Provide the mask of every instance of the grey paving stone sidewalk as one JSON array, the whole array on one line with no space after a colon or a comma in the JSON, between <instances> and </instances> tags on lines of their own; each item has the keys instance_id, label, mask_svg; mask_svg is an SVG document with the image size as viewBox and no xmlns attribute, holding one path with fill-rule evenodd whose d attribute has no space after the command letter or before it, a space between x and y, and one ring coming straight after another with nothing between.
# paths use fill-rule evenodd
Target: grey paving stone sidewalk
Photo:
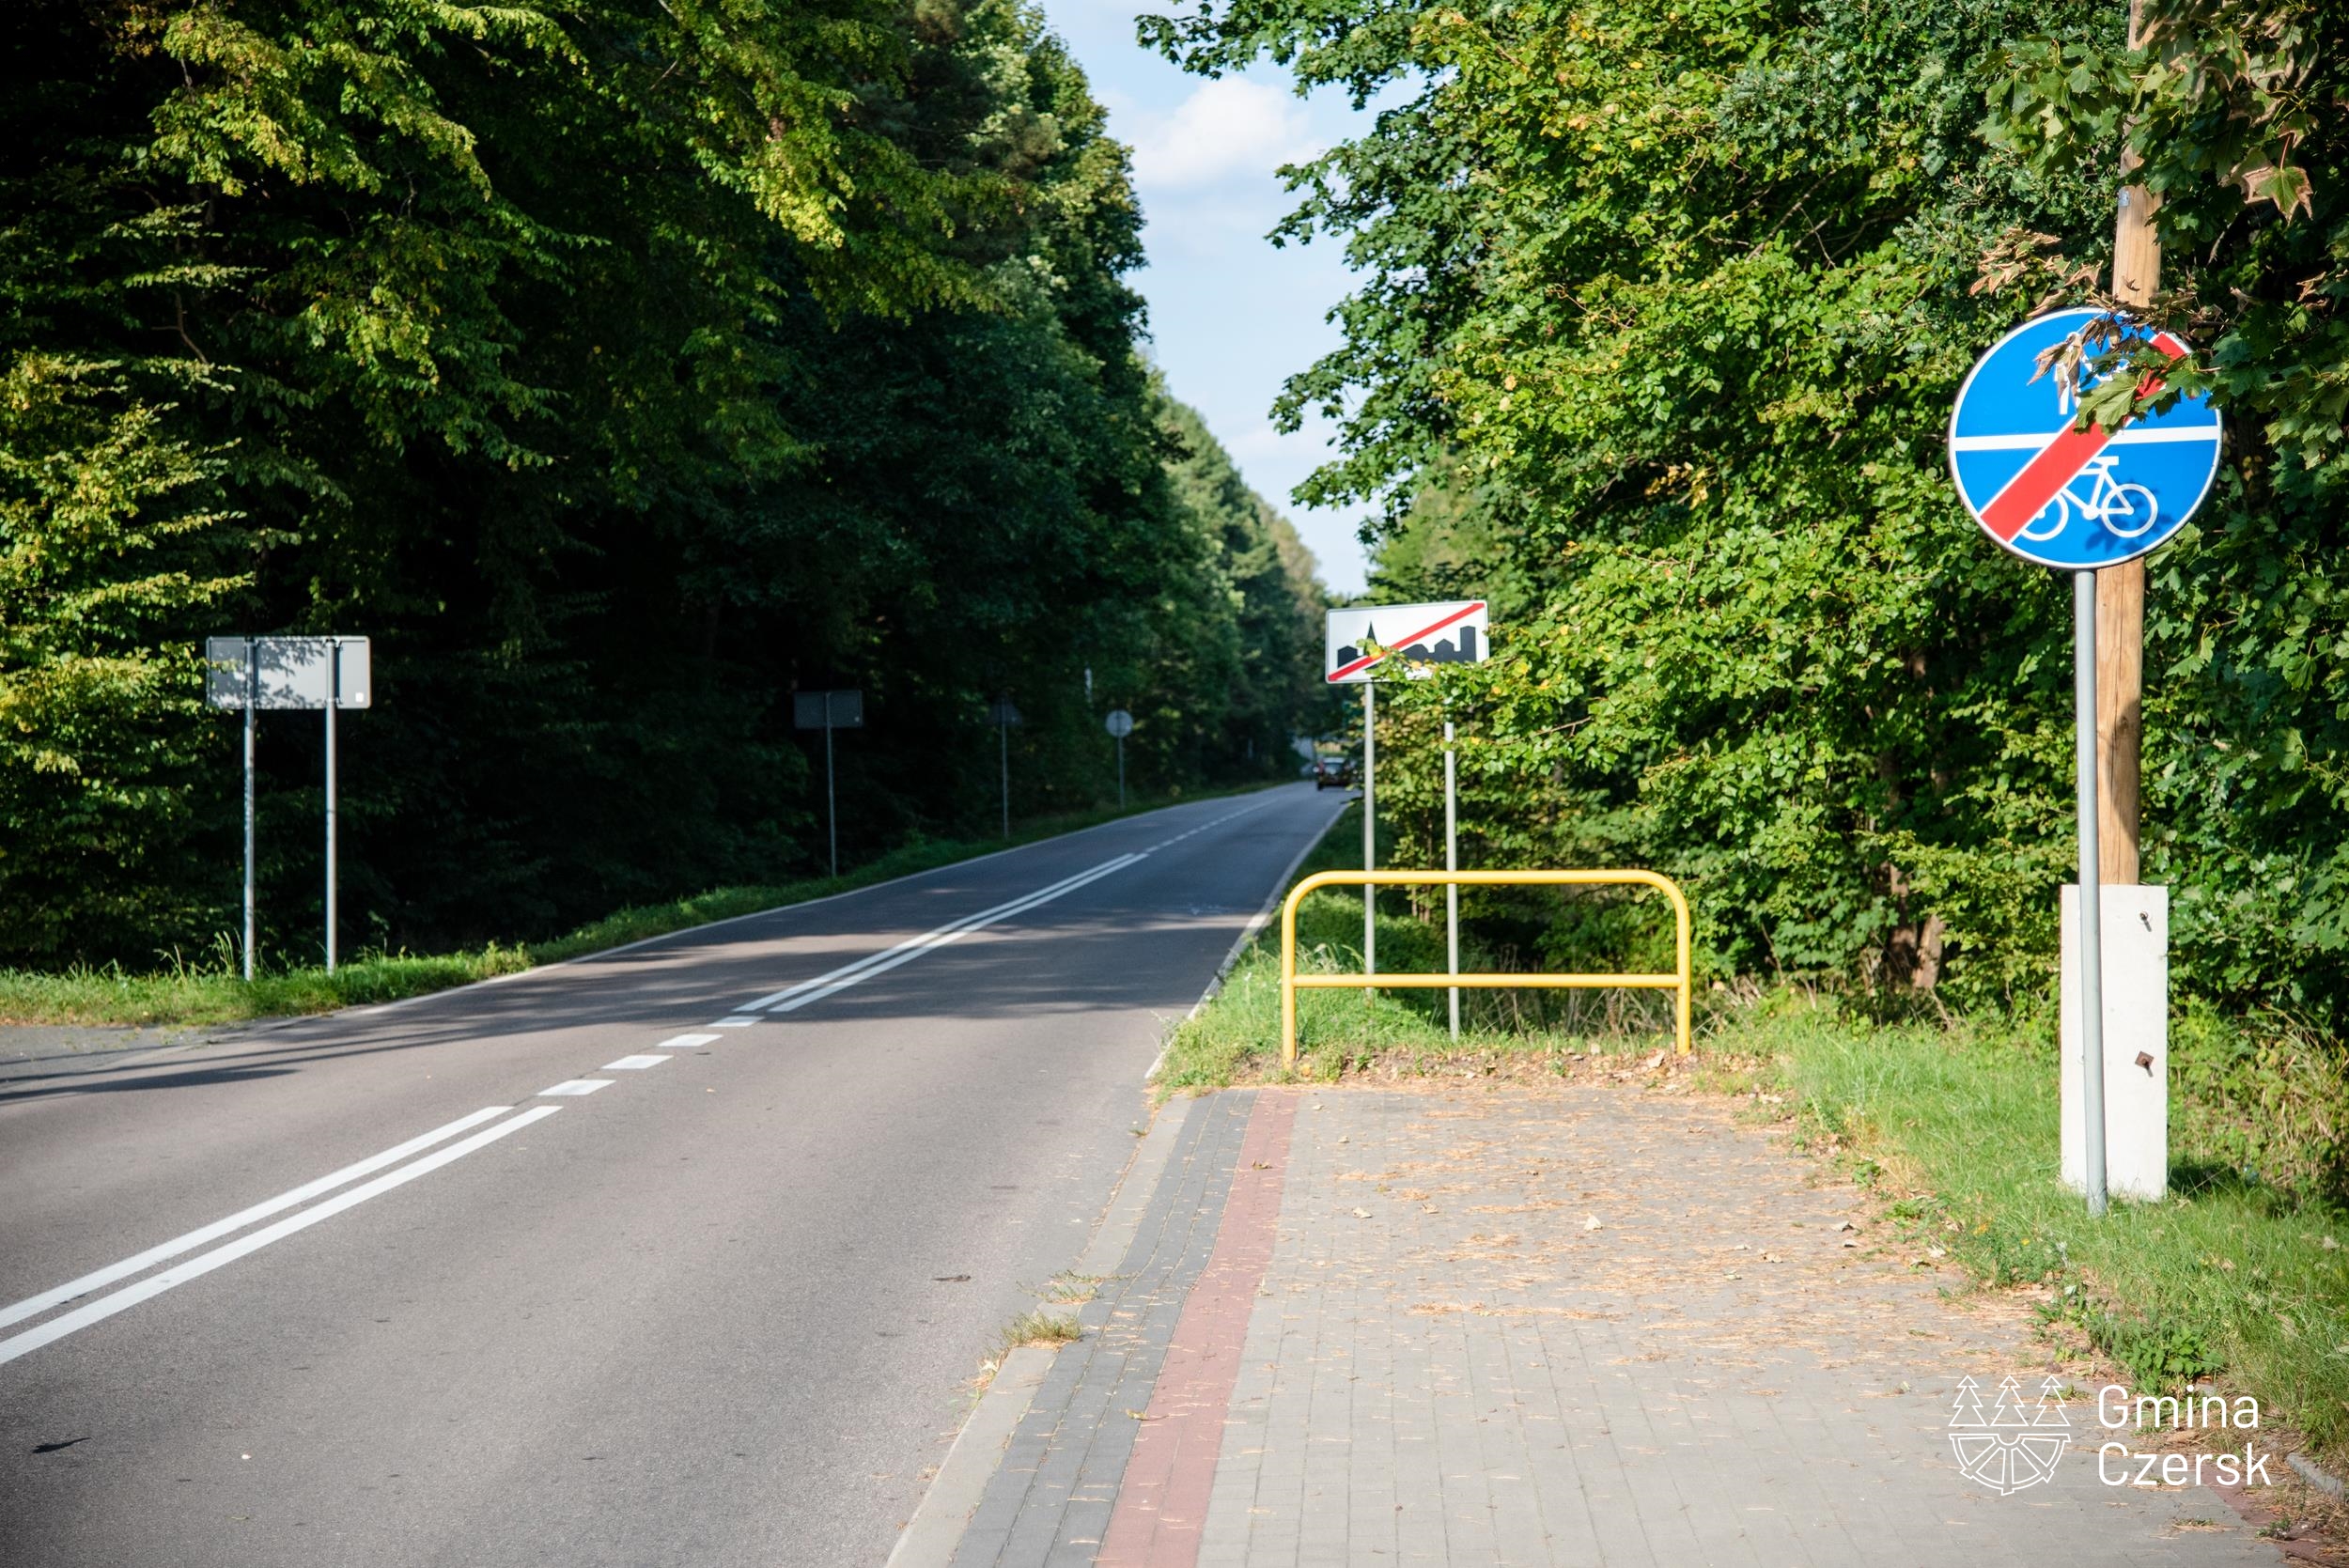
<instances>
[{"instance_id":1,"label":"grey paving stone sidewalk","mask_svg":"<svg viewBox=\"0 0 2349 1568\"><path fill-rule=\"evenodd\" d=\"M1078 1314L1085 1337L1059 1351L971 1518L952 1560L954 1568L1063 1568L1093 1563L1184 1299L1210 1256L1255 1094L1244 1091L1221 1094L1194 1110L1151 1198L1124 1264Z\"/></svg>"},{"instance_id":2,"label":"grey paving stone sidewalk","mask_svg":"<svg viewBox=\"0 0 2349 1568\"><path fill-rule=\"evenodd\" d=\"M1878 1565L2274 1565L2280 1558L2210 1491L2136 1491L2097 1483L2092 1401L2070 1402L2076 1445L2053 1482L2000 1498L1958 1475L1945 1436L1954 1379L2045 1375L2023 1302L1943 1300L1956 1278L1880 1250L1853 1194L1811 1185L1811 1168L1714 1104L1620 1088L1457 1092L1329 1091L1299 1107L1275 1254L1249 1329L1199 1559L1202 1568L1317 1568L1321 1565L1763 1564Z\"/></svg>"}]
</instances>

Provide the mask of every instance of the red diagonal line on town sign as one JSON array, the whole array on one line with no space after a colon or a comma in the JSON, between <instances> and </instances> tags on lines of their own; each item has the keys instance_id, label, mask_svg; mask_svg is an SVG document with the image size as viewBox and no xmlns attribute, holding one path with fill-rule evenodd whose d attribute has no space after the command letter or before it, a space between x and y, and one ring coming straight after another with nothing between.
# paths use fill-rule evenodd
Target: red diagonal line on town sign
<instances>
[{"instance_id":1,"label":"red diagonal line on town sign","mask_svg":"<svg viewBox=\"0 0 2349 1568\"><path fill-rule=\"evenodd\" d=\"M1470 616L1485 608L1485 601L1477 601L1423 629L1388 644L1390 652L1406 648L1430 635ZM1374 654L1361 657L1331 673L1325 678L1330 682L1337 681L1390 656L1386 654Z\"/></svg>"},{"instance_id":2,"label":"red diagonal line on town sign","mask_svg":"<svg viewBox=\"0 0 2349 1568\"><path fill-rule=\"evenodd\" d=\"M2104 448L2113 433L2092 422L2085 429L2063 428L1984 506L1981 515L1983 525L2002 542L2010 542ZM2167 333L2155 335L2154 344L2172 361L2184 356L2185 347ZM2138 386L2135 396L2139 401L2158 394L2164 384L2159 375L2149 375Z\"/></svg>"}]
</instances>

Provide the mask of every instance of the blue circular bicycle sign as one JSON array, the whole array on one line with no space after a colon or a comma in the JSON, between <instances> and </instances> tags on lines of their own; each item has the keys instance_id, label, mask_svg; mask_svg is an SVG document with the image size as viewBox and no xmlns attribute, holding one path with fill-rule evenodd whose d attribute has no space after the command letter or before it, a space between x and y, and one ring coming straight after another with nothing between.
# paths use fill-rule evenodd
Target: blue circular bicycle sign
<instances>
[{"instance_id":1,"label":"blue circular bicycle sign","mask_svg":"<svg viewBox=\"0 0 2349 1568\"><path fill-rule=\"evenodd\" d=\"M2079 307L2043 316L2015 328L1982 357L1960 388L1948 434L1950 463L1961 498L1983 529L2001 547L2028 561L2058 569L2079 570L2112 566L2148 553L2170 538L2205 499L2217 472L2221 444L2220 415L2202 395L2186 396L2162 413L2132 418L2117 430L2075 430L2077 398L2053 373L2039 374L2039 357L2107 313ZM2186 349L2170 334L2156 331L2149 340L2174 360Z\"/></svg>"}]
</instances>

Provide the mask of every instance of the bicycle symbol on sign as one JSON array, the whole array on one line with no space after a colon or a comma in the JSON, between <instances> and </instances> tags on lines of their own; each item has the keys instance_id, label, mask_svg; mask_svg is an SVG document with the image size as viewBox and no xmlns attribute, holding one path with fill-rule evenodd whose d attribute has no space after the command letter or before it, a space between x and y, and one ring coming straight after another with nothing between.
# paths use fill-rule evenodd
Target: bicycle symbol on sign
<instances>
[{"instance_id":1,"label":"bicycle symbol on sign","mask_svg":"<svg viewBox=\"0 0 2349 1568\"><path fill-rule=\"evenodd\" d=\"M2085 520L2099 524L2120 538L2137 538L2151 530L2158 522L2159 505L2152 490L2140 484L2116 482L2112 471L2121 458L2116 454L2105 454L2089 459L2080 473L2092 485L2086 497L2067 485L2018 533L2021 538L2037 540L2055 537L2065 530L2075 510Z\"/></svg>"}]
</instances>

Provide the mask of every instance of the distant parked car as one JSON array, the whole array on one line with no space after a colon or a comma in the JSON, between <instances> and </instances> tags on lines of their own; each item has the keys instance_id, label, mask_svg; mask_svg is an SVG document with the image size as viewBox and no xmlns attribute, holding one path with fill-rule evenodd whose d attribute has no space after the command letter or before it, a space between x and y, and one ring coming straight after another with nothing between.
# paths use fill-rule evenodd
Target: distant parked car
<instances>
[{"instance_id":1,"label":"distant parked car","mask_svg":"<svg viewBox=\"0 0 2349 1568\"><path fill-rule=\"evenodd\" d=\"M1349 788L1355 783L1355 770L1350 757L1318 757L1314 764L1314 776L1317 791L1329 787Z\"/></svg>"}]
</instances>

